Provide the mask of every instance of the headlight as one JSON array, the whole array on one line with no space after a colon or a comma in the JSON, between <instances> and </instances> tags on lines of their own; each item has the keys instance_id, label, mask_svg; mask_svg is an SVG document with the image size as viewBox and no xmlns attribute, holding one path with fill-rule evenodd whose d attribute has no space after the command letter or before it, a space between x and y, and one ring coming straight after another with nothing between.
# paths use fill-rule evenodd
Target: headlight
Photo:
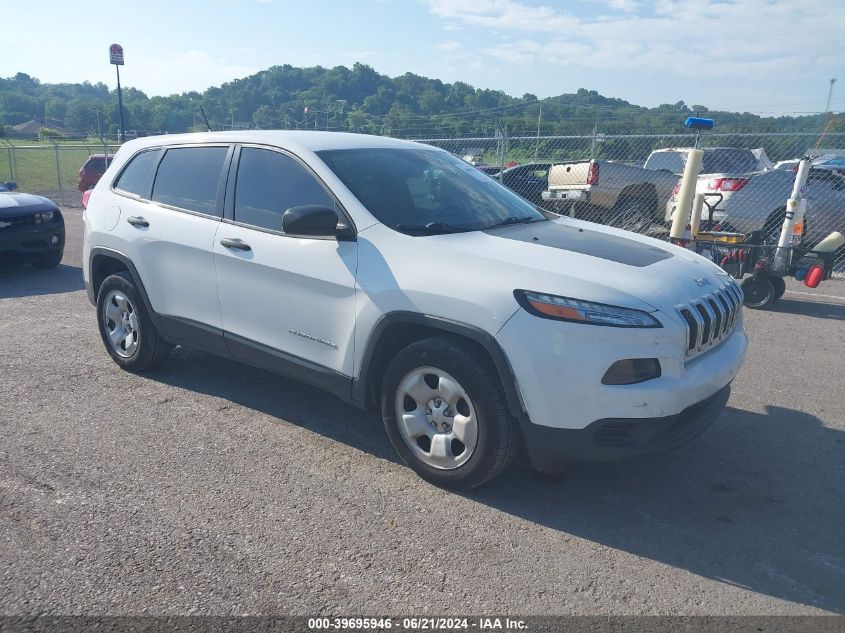
<instances>
[{"instance_id":1,"label":"headlight","mask_svg":"<svg viewBox=\"0 0 845 633\"><path fill-rule=\"evenodd\" d=\"M515 290L514 295L519 304L530 313L541 318L607 326L631 328L658 328L662 327L659 321L646 312L634 309L586 301L564 297L523 290Z\"/></svg>"},{"instance_id":2,"label":"headlight","mask_svg":"<svg viewBox=\"0 0 845 633\"><path fill-rule=\"evenodd\" d=\"M35 223L48 223L53 221L54 215L54 211L49 211L45 212L35 213Z\"/></svg>"}]
</instances>

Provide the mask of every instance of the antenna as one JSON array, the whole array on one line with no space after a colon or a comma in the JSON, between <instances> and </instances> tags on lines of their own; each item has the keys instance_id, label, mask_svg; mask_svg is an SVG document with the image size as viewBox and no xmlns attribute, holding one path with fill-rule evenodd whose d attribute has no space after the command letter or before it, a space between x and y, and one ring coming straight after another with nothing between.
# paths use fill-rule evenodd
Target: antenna
<instances>
[{"instance_id":1,"label":"antenna","mask_svg":"<svg viewBox=\"0 0 845 633\"><path fill-rule=\"evenodd\" d=\"M198 105L201 112L206 125L208 131L211 132L212 130L203 108L202 105Z\"/></svg>"}]
</instances>

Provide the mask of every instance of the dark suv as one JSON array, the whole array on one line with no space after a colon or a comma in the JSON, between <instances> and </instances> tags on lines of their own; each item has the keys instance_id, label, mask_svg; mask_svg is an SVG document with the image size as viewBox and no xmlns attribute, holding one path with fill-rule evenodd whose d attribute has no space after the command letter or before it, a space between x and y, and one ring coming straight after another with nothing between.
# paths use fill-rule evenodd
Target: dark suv
<instances>
[{"instance_id":1,"label":"dark suv","mask_svg":"<svg viewBox=\"0 0 845 633\"><path fill-rule=\"evenodd\" d=\"M91 154L79 171L79 175L78 190L82 192L93 189L112 161L114 154Z\"/></svg>"}]
</instances>

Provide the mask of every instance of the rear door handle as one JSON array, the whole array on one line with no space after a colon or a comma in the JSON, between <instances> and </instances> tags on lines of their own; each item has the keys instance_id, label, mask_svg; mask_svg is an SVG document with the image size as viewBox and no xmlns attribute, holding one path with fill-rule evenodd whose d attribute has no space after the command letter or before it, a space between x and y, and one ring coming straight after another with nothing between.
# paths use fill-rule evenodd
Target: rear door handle
<instances>
[{"instance_id":1,"label":"rear door handle","mask_svg":"<svg viewBox=\"0 0 845 633\"><path fill-rule=\"evenodd\" d=\"M149 222L144 218L140 216L132 216L126 219L128 223L134 226L145 227L149 227Z\"/></svg>"},{"instance_id":2,"label":"rear door handle","mask_svg":"<svg viewBox=\"0 0 845 633\"><path fill-rule=\"evenodd\" d=\"M244 251L250 251L251 249L250 245L237 238L223 238L219 241L221 245L228 248Z\"/></svg>"}]
</instances>

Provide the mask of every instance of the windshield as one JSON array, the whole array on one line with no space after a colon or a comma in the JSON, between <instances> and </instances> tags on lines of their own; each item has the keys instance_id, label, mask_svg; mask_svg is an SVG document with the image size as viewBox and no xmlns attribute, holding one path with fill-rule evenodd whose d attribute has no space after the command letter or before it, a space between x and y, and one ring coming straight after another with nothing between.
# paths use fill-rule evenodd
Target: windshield
<instances>
[{"instance_id":1,"label":"windshield","mask_svg":"<svg viewBox=\"0 0 845 633\"><path fill-rule=\"evenodd\" d=\"M432 149L371 148L320 151L316 153L370 212L383 224L408 234L423 234L478 230L508 224L543 220L547 217L534 206L471 165L447 153Z\"/></svg>"}]
</instances>

